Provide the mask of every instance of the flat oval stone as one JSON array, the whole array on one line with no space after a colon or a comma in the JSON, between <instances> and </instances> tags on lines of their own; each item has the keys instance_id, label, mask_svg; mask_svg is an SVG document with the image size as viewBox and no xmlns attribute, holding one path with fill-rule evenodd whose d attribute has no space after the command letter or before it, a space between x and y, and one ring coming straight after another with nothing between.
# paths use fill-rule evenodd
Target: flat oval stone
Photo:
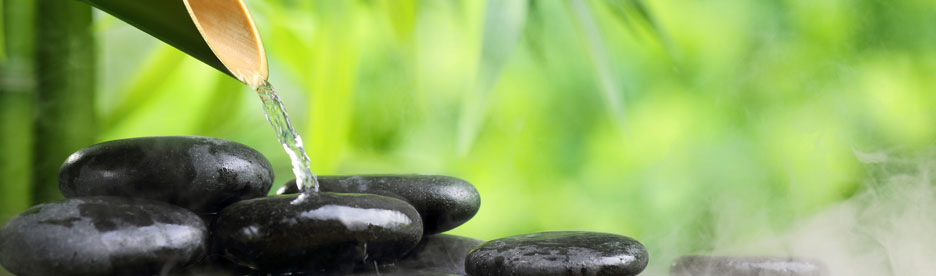
<instances>
[{"instance_id":1,"label":"flat oval stone","mask_svg":"<svg viewBox=\"0 0 936 276\"><path fill-rule=\"evenodd\" d=\"M360 193L375 194L397 198L408 202L414 206L422 218L426 235L444 232L453 229L471 219L478 211L480 207L480 195L473 185L459 178L435 175L361 175L357 176L319 176L320 191L343 193ZM295 194L298 190L294 179L278 189L277 194Z\"/></svg>"},{"instance_id":2,"label":"flat oval stone","mask_svg":"<svg viewBox=\"0 0 936 276\"><path fill-rule=\"evenodd\" d=\"M670 272L672 276L745 276L749 275L768 276L815 276L828 275L825 265L816 260L788 257L742 256L682 256L672 264Z\"/></svg>"},{"instance_id":3,"label":"flat oval stone","mask_svg":"<svg viewBox=\"0 0 936 276\"><path fill-rule=\"evenodd\" d=\"M74 153L64 163L59 174L59 188L67 198L86 196L117 196L145 198L167 202L181 206L200 214L214 213L232 203L242 200L266 196L271 188L274 176L270 163L256 150L235 142L215 138L184 136L150 137L116 140L89 146Z\"/></svg>"},{"instance_id":4,"label":"flat oval stone","mask_svg":"<svg viewBox=\"0 0 936 276\"><path fill-rule=\"evenodd\" d=\"M366 272L351 274L351 276L459 276L465 274L454 274L440 273L431 271L409 270L394 272L382 272L384 271L376 272Z\"/></svg>"},{"instance_id":5,"label":"flat oval stone","mask_svg":"<svg viewBox=\"0 0 936 276\"><path fill-rule=\"evenodd\" d=\"M484 243L468 255L465 266L468 274L473 276L492 275L514 275L518 276L537 275L619 275L626 276L639 274L648 264L648 253L642 244L626 236L604 233L568 231L570 232L545 232L513 236L490 241Z\"/></svg>"},{"instance_id":6,"label":"flat oval stone","mask_svg":"<svg viewBox=\"0 0 936 276\"><path fill-rule=\"evenodd\" d=\"M182 269L173 271L168 275L175 276L228 276L239 275L243 276L248 275L258 275L257 272L246 267L235 264L224 258L216 255L209 254L205 259L200 262L190 265Z\"/></svg>"},{"instance_id":7,"label":"flat oval stone","mask_svg":"<svg viewBox=\"0 0 936 276\"><path fill-rule=\"evenodd\" d=\"M420 217L411 205L398 199L371 194L344 194L320 192L302 196L275 196L238 202L222 210L214 226L216 243L226 257L238 263L266 273L282 273L286 272L343 275L354 270L355 266L372 266L374 261L398 258L414 247L419 241L423 232Z\"/></svg>"},{"instance_id":8,"label":"flat oval stone","mask_svg":"<svg viewBox=\"0 0 936 276\"><path fill-rule=\"evenodd\" d=\"M207 233L205 225L197 215L183 208L152 200L112 197L86 197L39 205L28 209L8 221L0 230L0 264L11 272L20 276L37 275L152 275L196 261L204 256Z\"/></svg>"}]
</instances>

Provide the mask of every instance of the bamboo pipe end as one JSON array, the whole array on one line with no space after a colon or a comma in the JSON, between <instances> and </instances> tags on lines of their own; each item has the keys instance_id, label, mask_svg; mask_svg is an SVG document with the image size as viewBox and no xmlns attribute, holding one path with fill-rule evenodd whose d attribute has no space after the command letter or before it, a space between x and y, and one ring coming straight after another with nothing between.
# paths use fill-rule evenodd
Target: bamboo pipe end
<instances>
[{"instance_id":1,"label":"bamboo pipe end","mask_svg":"<svg viewBox=\"0 0 936 276\"><path fill-rule=\"evenodd\" d=\"M239 0L184 0L185 5L198 30L212 51L232 75L242 82L252 87L261 86L268 78L268 68L266 55L261 40L254 23L243 1Z\"/></svg>"}]
</instances>

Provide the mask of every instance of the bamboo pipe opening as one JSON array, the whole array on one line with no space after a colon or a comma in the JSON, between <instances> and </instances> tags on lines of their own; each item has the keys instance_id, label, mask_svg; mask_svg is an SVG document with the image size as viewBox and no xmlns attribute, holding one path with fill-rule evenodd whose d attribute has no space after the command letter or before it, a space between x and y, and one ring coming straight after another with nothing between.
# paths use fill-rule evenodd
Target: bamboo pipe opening
<instances>
[{"instance_id":1,"label":"bamboo pipe opening","mask_svg":"<svg viewBox=\"0 0 936 276\"><path fill-rule=\"evenodd\" d=\"M268 78L268 69L267 60L261 40L254 23L243 1L239 0L184 0L185 5L196 27L212 51L231 74L242 82L252 87L256 87L262 84Z\"/></svg>"}]
</instances>

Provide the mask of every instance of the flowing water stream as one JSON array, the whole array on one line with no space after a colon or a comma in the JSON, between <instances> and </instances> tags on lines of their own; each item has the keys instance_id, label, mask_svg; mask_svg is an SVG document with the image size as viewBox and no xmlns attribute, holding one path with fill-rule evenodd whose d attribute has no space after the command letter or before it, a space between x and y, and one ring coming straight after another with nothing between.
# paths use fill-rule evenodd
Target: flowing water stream
<instances>
[{"instance_id":1,"label":"flowing water stream","mask_svg":"<svg viewBox=\"0 0 936 276\"><path fill-rule=\"evenodd\" d=\"M289 119L288 115L282 102L270 83L266 81L263 81L258 84L253 86L261 100L264 111L268 120L275 130L277 138L291 159L292 167L301 196L301 198L311 192L318 192L318 181L316 175L312 172L310 167L311 163L310 159L305 151L301 137L294 129Z\"/></svg>"}]
</instances>

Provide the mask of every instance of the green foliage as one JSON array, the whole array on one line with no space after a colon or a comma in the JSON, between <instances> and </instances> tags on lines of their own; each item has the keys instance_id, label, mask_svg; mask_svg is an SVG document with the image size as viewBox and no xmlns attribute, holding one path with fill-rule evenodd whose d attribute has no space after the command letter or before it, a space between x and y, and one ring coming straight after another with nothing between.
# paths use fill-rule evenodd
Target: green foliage
<instances>
[{"instance_id":1,"label":"green foliage","mask_svg":"<svg viewBox=\"0 0 936 276\"><path fill-rule=\"evenodd\" d=\"M664 270L672 256L746 242L766 232L783 231L797 220L844 199L859 189L865 174L853 152L897 148L909 150L927 148L936 136L936 96L931 91L936 63L936 25L929 23L936 10L933 1L676 1L576 0L568 1L300 1L248 1L270 58L271 81L284 100L318 174L431 173L457 176L476 184L482 196L482 209L472 221L452 232L484 239L542 230L595 230L631 235L650 247L653 270ZM276 167L277 187L291 178L288 158L278 145L253 93L210 68L117 21L98 26L99 86L95 93L100 126L97 141L149 135L208 135L241 142L262 151ZM4 149L30 142L29 137L2 141ZM19 202L0 209L5 214L27 204ZM29 181L0 185L6 190ZM14 111L3 108L5 122ZM114 20L100 13L97 21ZM16 136L4 129L4 139ZM5 97L2 106L15 105Z\"/></svg>"}]
</instances>

